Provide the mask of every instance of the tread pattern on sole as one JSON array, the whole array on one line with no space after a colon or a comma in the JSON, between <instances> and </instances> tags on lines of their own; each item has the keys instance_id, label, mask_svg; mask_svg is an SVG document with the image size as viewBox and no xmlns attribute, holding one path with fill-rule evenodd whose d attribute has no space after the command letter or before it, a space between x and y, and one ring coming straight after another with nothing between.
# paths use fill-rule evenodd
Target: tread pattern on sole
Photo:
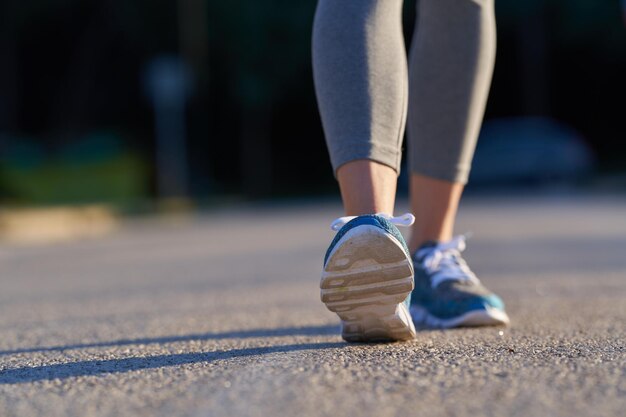
<instances>
[{"instance_id":1,"label":"tread pattern on sole","mask_svg":"<svg viewBox=\"0 0 626 417\"><path fill-rule=\"evenodd\" d=\"M328 258L320 281L321 299L329 310L338 314L342 321L342 336L347 342L364 342L414 339L416 332L410 314L403 302L414 287L412 264L401 245L394 237L375 226L363 225L350 230L337 244Z\"/></svg>"}]
</instances>

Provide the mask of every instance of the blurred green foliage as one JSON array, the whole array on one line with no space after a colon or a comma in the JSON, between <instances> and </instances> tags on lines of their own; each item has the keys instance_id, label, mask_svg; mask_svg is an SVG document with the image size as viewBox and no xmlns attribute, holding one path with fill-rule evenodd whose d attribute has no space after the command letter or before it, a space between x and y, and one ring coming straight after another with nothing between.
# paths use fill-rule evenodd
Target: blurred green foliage
<instances>
[{"instance_id":1,"label":"blurred green foliage","mask_svg":"<svg viewBox=\"0 0 626 417\"><path fill-rule=\"evenodd\" d=\"M0 171L7 202L37 204L59 204L105 202L115 204L130 204L147 197L147 170L144 162L136 155L124 150L118 137L110 133L102 132L77 141L68 143L52 155L32 140L22 139L7 149L0 163Z\"/></svg>"}]
</instances>

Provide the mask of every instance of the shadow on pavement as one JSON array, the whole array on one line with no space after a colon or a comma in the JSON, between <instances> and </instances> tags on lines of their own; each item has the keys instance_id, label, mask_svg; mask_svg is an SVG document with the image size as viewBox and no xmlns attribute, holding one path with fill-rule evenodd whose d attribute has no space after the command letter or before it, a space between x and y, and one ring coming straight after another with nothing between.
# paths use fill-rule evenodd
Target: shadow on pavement
<instances>
[{"instance_id":1,"label":"shadow on pavement","mask_svg":"<svg viewBox=\"0 0 626 417\"><path fill-rule=\"evenodd\" d=\"M331 342L325 343L292 344L275 346L239 349L202 353L171 354L146 357L134 357L121 359L101 360L91 360L60 364L47 365L32 367L24 367L0 371L0 385L7 385L75 377L127 372L146 369L150 369L221 360L226 360L239 357L265 355L275 353L283 353L306 350L332 349L346 346L345 342Z\"/></svg>"},{"instance_id":2,"label":"shadow on pavement","mask_svg":"<svg viewBox=\"0 0 626 417\"><path fill-rule=\"evenodd\" d=\"M0 355L8 355L26 353L60 351L75 349L93 348L130 345L162 344L191 341L214 340L234 338L280 337L285 336L303 336L326 335L334 335L340 333L339 325L324 325L318 326L291 327L274 329L257 329L216 333L205 333L153 338L122 339L113 341L78 344L72 344L56 346L28 348L0 351Z\"/></svg>"}]
</instances>

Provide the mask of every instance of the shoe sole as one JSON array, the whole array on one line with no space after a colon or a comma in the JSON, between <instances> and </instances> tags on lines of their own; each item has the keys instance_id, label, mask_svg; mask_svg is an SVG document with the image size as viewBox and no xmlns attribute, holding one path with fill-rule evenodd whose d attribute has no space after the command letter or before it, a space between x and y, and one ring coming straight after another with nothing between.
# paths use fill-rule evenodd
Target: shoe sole
<instances>
[{"instance_id":1,"label":"shoe sole","mask_svg":"<svg viewBox=\"0 0 626 417\"><path fill-rule=\"evenodd\" d=\"M428 313L426 309L418 306L411 306L410 313L414 322L433 328L475 327L484 326L510 325L510 320L506 312L496 308L487 308L483 310L475 310L467 312L460 316L448 319L442 319Z\"/></svg>"},{"instance_id":2,"label":"shoe sole","mask_svg":"<svg viewBox=\"0 0 626 417\"><path fill-rule=\"evenodd\" d=\"M376 226L362 225L349 230L336 245L329 256L323 271L320 285L321 291L321 299L329 310L337 313L342 321L342 337L349 342L403 341L415 338L416 332L409 311L403 303L414 287L412 262L407 256L400 242L393 236Z\"/></svg>"}]
</instances>

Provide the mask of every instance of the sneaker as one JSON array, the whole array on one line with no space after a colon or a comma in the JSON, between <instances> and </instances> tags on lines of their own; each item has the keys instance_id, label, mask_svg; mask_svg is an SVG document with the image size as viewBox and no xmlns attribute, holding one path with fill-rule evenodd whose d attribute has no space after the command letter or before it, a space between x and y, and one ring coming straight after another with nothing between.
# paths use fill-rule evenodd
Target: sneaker
<instances>
[{"instance_id":1,"label":"sneaker","mask_svg":"<svg viewBox=\"0 0 626 417\"><path fill-rule=\"evenodd\" d=\"M463 326L508 325L510 321L504 309L504 304L501 299L486 288L469 268L460 253L466 248L465 236L459 236L446 243L429 242L421 246L414 254L415 286L412 296L410 311L414 321L430 327L448 328Z\"/></svg>"},{"instance_id":2,"label":"sneaker","mask_svg":"<svg viewBox=\"0 0 626 417\"><path fill-rule=\"evenodd\" d=\"M330 228L338 231L326 253L320 286L321 290L321 299L329 310L338 314L342 322L342 336L347 342L393 341L414 339L416 332L409 312L410 294L414 287L413 278L414 273L411 257L403 237L394 225L411 225L415 219L410 213L396 218L383 214L343 217L334 221Z\"/></svg>"}]
</instances>

